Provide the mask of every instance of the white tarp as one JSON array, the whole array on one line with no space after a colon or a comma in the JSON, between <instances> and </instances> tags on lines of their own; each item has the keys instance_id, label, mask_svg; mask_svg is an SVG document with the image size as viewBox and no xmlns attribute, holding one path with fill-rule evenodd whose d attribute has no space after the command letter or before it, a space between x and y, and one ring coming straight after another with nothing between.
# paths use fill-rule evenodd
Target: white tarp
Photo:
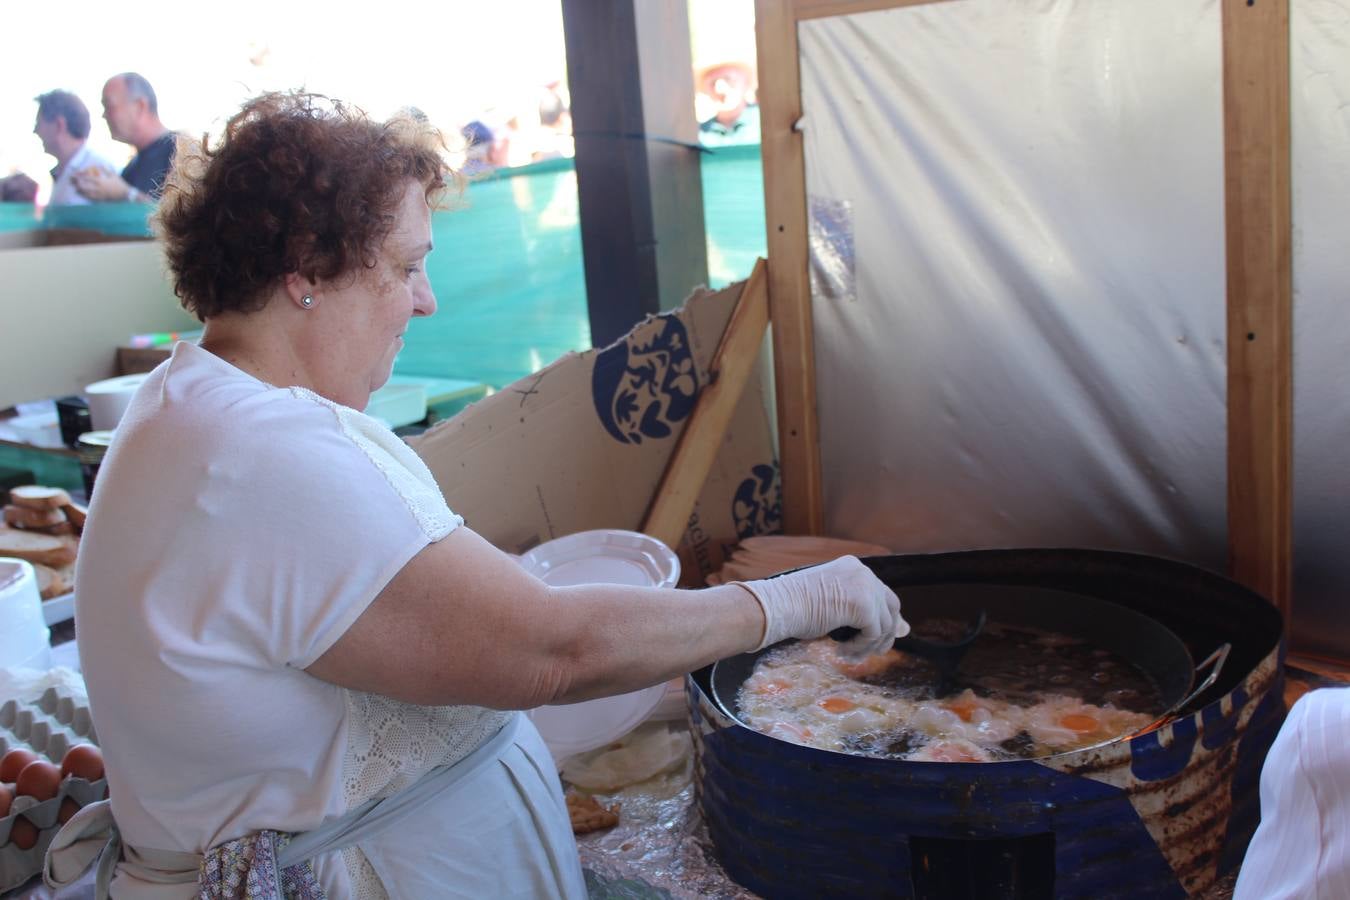
<instances>
[{"instance_id":1,"label":"white tarp","mask_svg":"<svg viewBox=\"0 0 1350 900\"><path fill-rule=\"evenodd\" d=\"M804 22L799 30L808 190L813 216L816 346L827 527L831 533L914 551L1013 546L1087 546L1150 552L1223 568L1225 553L1225 391L1220 28L1217 3L1206 0L1134 0L1130 3L959 1ZM852 246L853 260L834 260L830 252Z\"/></svg>"},{"instance_id":2,"label":"white tarp","mask_svg":"<svg viewBox=\"0 0 1350 900\"><path fill-rule=\"evenodd\" d=\"M1350 225L1350 9L1348 0L1295 0L1291 7L1291 72L1294 316L1294 643L1299 649L1350 656L1350 444Z\"/></svg>"},{"instance_id":3,"label":"white tarp","mask_svg":"<svg viewBox=\"0 0 1350 900\"><path fill-rule=\"evenodd\" d=\"M1021 546L1100 547L1169 556L1223 571L1226 566L1226 376L1221 27L1217 0L1044 1L958 0L802 22L799 28L826 522L829 533L914 551ZM1295 2L1293 57L1296 327L1296 601L1304 639L1350 652L1350 632L1328 627L1350 589L1350 476L1346 472L1350 291L1343 219L1349 204L1347 3Z\"/></svg>"}]
</instances>

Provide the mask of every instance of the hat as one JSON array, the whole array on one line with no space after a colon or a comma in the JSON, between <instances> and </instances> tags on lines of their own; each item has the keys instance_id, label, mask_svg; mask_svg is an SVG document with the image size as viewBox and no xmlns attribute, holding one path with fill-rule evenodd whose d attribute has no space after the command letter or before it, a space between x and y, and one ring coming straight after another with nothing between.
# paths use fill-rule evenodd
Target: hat
<instances>
[{"instance_id":1,"label":"hat","mask_svg":"<svg viewBox=\"0 0 1350 900\"><path fill-rule=\"evenodd\" d=\"M473 120L463 127L461 132L466 141L469 148L484 144L490 144L495 139L492 130L480 120Z\"/></svg>"},{"instance_id":2,"label":"hat","mask_svg":"<svg viewBox=\"0 0 1350 900\"><path fill-rule=\"evenodd\" d=\"M753 92L757 86L757 78L754 66L743 60L722 60L705 65L695 70L694 83L697 91L704 94L712 95L713 84L720 74L734 72L743 76L746 92Z\"/></svg>"}]
</instances>

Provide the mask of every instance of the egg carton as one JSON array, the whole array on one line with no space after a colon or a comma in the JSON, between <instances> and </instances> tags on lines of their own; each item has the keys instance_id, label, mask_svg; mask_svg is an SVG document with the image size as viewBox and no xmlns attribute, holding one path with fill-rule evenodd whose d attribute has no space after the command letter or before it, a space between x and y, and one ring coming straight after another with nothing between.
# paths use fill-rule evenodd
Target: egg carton
<instances>
[{"instance_id":1,"label":"egg carton","mask_svg":"<svg viewBox=\"0 0 1350 900\"><path fill-rule=\"evenodd\" d=\"M41 873L46 850L59 830L58 816L62 802L69 797L82 806L104 798L107 790L106 778L92 782L73 776L62 780L57 796L42 802L27 796L15 796L9 815L0 819L0 894L18 886ZM80 743L98 744L88 706L61 688L50 687L34 700L9 699L0 704L0 756L15 748L27 749L59 766L67 750ZM38 840L32 848L24 850L10 840L11 829L21 815L38 829Z\"/></svg>"}]
</instances>

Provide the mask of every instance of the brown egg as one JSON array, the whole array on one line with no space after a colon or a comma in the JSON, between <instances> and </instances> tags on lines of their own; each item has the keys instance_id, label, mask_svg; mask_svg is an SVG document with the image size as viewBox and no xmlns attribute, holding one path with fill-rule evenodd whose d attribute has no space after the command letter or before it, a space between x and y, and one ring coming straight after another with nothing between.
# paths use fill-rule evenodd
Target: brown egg
<instances>
[{"instance_id":1,"label":"brown egg","mask_svg":"<svg viewBox=\"0 0 1350 900\"><path fill-rule=\"evenodd\" d=\"M64 824L78 812L81 807L72 797L68 796L62 800L62 802L59 808L57 820L59 824Z\"/></svg>"},{"instance_id":2,"label":"brown egg","mask_svg":"<svg viewBox=\"0 0 1350 900\"><path fill-rule=\"evenodd\" d=\"M37 842L39 835L38 829L27 819L22 816L18 816L11 827L10 836L10 841L23 850L31 849Z\"/></svg>"},{"instance_id":3,"label":"brown egg","mask_svg":"<svg viewBox=\"0 0 1350 900\"><path fill-rule=\"evenodd\" d=\"M38 760L28 764L19 774L16 784L17 794L33 797L39 801L44 801L55 797L60 789L61 775L59 767L44 760Z\"/></svg>"},{"instance_id":4,"label":"brown egg","mask_svg":"<svg viewBox=\"0 0 1350 900\"><path fill-rule=\"evenodd\" d=\"M6 817L9 813L13 798L13 789L8 785L0 784L0 818Z\"/></svg>"},{"instance_id":5,"label":"brown egg","mask_svg":"<svg viewBox=\"0 0 1350 900\"><path fill-rule=\"evenodd\" d=\"M63 778L70 775L93 782L101 779L104 775L103 758L100 749L91 744L80 744L70 748L65 754L62 761L60 771Z\"/></svg>"},{"instance_id":6,"label":"brown egg","mask_svg":"<svg viewBox=\"0 0 1350 900\"><path fill-rule=\"evenodd\" d=\"M14 783L20 771L31 762L40 759L36 753L22 748L16 748L7 752L0 760L0 782Z\"/></svg>"}]
</instances>

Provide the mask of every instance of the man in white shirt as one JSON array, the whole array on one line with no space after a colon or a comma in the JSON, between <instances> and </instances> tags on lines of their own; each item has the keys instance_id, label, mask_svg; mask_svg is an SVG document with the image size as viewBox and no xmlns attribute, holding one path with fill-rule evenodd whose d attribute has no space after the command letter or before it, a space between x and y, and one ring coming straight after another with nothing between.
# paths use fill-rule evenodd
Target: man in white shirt
<instances>
[{"instance_id":1,"label":"man in white shirt","mask_svg":"<svg viewBox=\"0 0 1350 900\"><path fill-rule=\"evenodd\" d=\"M1350 770L1350 687L1316 689L1297 700L1266 757L1260 781L1261 823L1248 848L1234 893L1235 900L1339 900L1350 896Z\"/></svg>"},{"instance_id":2,"label":"man in white shirt","mask_svg":"<svg viewBox=\"0 0 1350 900\"><path fill-rule=\"evenodd\" d=\"M48 205L88 205L91 201L79 192L75 185L75 175L93 167L115 172L114 165L91 150L87 144L91 124L88 109L75 94L62 90L53 90L37 97L38 109L34 132L42 141L43 151L57 159L57 165L51 171L53 185Z\"/></svg>"}]
</instances>

